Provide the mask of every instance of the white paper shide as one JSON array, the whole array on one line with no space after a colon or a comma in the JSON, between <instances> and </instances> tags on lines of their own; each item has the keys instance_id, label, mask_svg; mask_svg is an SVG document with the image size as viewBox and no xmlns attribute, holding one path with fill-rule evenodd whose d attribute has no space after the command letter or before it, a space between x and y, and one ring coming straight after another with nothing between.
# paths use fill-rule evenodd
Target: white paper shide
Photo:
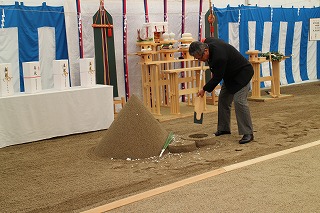
<instances>
[{"instance_id":1,"label":"white paper shide","mask_svg":"<svg viewBox=\"0 0 320 213\"><path fill-rule=\"evenodd\" d=\"M81 58L83 59L79 59L80 63L80 74L81 86L84 87L92 87L96 85L96 72L95 67L94 58Z\"/></svg>"},{"instance_id":2,"label":"white paper shide","mask_svg":"<svg viewBox=\"0 0 320 213\"><path fill-rule=\"evenodd\" d=\"M13 82L12 78L12 71L11 64L9 63L1 63L0 66L0 96L6 97L4 96L10 96L14 94Z\"/></svg>"},{"instance_id":3,"label":"white paper shide","mask_svg":"<svg viewBox=\"0 0 320 213\"><path fill-rule=\"evenodd\" d=\"M54 84L54 88L58 90L64 90L70 88L69 72L68 61L69 60L54 60L53 63L53 70Z\"/></svg>"},{"instance_id":4,"label":"white paper shide","mask_svg":"<svg viewBox=\"0 0 320 213\"><path fill-rule=\"evenodd\" d=\"M37 61L33 61L35 62L23 62L23 69L24 81L25 93L34 93L38 92L42 90L41 78L40 63Z\"/></svg>"}]
</instances>

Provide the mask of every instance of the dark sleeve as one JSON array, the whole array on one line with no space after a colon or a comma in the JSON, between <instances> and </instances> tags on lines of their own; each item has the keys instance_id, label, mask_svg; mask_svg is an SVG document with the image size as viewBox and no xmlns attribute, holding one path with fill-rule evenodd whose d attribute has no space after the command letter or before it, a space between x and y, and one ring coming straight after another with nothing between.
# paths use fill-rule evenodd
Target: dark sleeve
<instances>
[{"instance_id":1,"label":"dark sleeve","mask_svg":"<svg viewBox=\"0 0 320 213\"><path fill-rule=\"evenodd\" d=\"M208 92L212 92L216 86L220 83L223 78L225 74L227 63L227 59L226 50L225 50L222 48L217 47L213 49L212 48L211 58L210 56L211 59L209 63L210 70L212 74L212 77L206 84L202 89Z\"/></svg>"}]
</instances>

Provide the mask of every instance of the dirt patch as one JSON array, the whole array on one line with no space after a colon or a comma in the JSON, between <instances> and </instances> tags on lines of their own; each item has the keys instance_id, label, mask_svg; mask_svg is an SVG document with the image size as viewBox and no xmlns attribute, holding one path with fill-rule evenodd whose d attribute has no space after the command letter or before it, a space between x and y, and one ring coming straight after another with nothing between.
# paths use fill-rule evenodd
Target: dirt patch
<instances>
[{"instance_id":1,"label":"dirt patch","mask_svg":"<svg viewBox=\"0 0 320 213\"><path fill-rule=\"evenodd\" d=\"M161 150L168 136L168 132L164 128L144 106L137 96L133 95L125 105L107 131L100 141L98 145L94 150L94 153L101 157L112 159L142 159L159 155L159 150Z\"/></svg>"}]
</instances>

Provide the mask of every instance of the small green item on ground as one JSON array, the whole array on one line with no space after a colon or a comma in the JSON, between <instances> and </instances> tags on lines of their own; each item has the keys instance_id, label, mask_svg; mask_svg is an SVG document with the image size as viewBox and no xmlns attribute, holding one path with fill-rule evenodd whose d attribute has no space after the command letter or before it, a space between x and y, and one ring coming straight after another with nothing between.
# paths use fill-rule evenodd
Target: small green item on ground
<instances>
[{"instance_id":1,"label":"small green item on ground","mask_svg":"<svg viewBox=\"0 0 320 213\"><path fill-rule=\"evenodd\" d=\"M172 141L173 139L173 132L170 132L163 147L159 156L160 157L162 157L163 154L166 149Z\"/></svg>"}]
</instances>

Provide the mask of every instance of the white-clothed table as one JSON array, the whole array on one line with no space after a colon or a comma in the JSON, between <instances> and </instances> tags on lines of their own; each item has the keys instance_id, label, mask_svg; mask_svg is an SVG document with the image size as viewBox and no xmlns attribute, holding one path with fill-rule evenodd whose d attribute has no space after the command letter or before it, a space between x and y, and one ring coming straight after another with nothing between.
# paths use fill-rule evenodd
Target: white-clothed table
<instances>
[{"instance_id":1,"label":"white-clothed table","mask_svg":"<svg viewBox=\"0 0 320 213\"><path fill-rule=\"evenodd\" d=\"M0 97L0 148L12 145L41 140L58 136L63 136L78 133L100 130L109 128L114 119L113 98L113 87L108 85L97 85L91 88L73 87L67 90L60 91L54 90L47 90L33 94L26 94L22 93L7 97Z\"/></svg>"}]
</instances>

